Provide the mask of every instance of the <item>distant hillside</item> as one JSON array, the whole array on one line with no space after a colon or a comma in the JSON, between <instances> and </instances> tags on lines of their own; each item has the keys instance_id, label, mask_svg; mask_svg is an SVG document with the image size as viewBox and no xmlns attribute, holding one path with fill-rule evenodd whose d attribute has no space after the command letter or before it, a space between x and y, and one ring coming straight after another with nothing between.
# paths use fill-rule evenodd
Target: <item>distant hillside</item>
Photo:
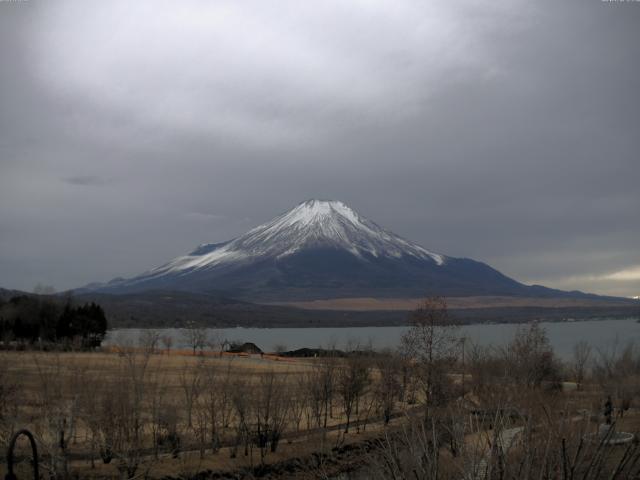
<instances>
[{"instance_id":1,"label":"distant hillside","mask_svg":"<svg viewBox=\"0 0 640 480\"><path fill-rule=\"evenodd\" d=\"M77 295L79 301L94 301L104 307L112 327L182 327L189 321L212 327L300 327L402 324L406 321L406 312L356 312L310 311L292 307L280 306L259 305L224 297L219 297L187 292L167 291L148 291L140 293L122 294L86 293Z\"/></svg>"},{"instance_id":2,"label":"distant hillside","mask_svg":"<svg viewBox=\"0 0 640 480\"><path fill-rule=\"evenodd\" d=\"M5 301L9 300L11 298L20 295L31 295L29 293L17 290L12 290L8 289L0 288L0 300Z\"/></svg>"},{"instance_id":3,"label":"distant hillside","mask_svg":"<svg viewBox=\"0 0 640 480\"><path fill-rule=\"evenodd\" d=\"M206 295L183 292L149 291L138 294L83 294L78 296L79 301L94 301L103 306L112 327L181 327L188 321L194 321L205 326L221 328L241 326L246 327L328 327L406 325L408 320L408 310L353 310L321 309L311 310L279 305L259 305L223 297L211 297ZM562 305L558 306L546 305L522 305L480 306L472 303L462 307L456 302L450 310L452 316L462 323L491 322L515 323L536 320L560 321L571 319L605 318L640 316L639 305L624 305L612 303Z\"/></svg>"},{"instance_id":4,"label":"distant hillside","mask_svg":"<svg viewBox=\"0 0 640 480\"><path fill-rule=\"evenodd\" d=\"M337 305L325 304L325 309L306 309L285 305L259 305L231 298L221 294L209 295L175 291L148 291L140 293L118 295L92 292L74 295L75 303L95 302L104 309L110 328L183 327L188 321L215 328L242 327L337 327L360 326L406 325L411 303L391 310L385 310L384 303L374 303L381 306L379 311L369 306L364 309L350 309L344 304L340 310ZM636 316L640 318L640 306L637 301L627 305L612 303L586 304L579 301L575 304L539 305L491 303L479 305L475 299L459 299L452 299L450 312L460 323L497 322L511 323L537 320L560 321L570 319L607 318ZM5 301L12 297L20 295L37 296L30 293L14 290L0 289L0 300Z\"/></svg>"}]
</instances>

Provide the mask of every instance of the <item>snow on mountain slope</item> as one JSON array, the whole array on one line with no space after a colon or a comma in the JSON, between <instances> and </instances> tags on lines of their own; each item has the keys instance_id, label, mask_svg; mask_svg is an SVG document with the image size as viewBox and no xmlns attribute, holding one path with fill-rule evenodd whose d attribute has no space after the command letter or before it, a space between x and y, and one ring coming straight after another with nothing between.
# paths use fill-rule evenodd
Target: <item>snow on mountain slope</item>
<instances>
[{"instance_id":1,"label":"snow on mountain slope","mask_svg":"<svg viewBox=\"0 0 640 480\"><path fill-rule=\"evenodd\" d=\"M339 201L310 200L228 242L201 245L189 254L177 258L162 266L127 280L118 280L90 290L116 294L153 290L175 290L205 293L215 291L224 291L235 298L270 301L368 296L381 298L422 296L428 293L449 296L482 295L524 295L545 296L551 294L545 289L525 286L483 263L471 259L450 257L431 252L382 228Z\"/></svg>"},{"instance_id":2,"label":"snow on mountain slope","mask_svg":"<svg viewBox=\"0 0 640 480\"><path fill-rule=\"evenodd\" d=\"M327 247L344 250L359 258L378 257L396 258L409 257L431 261L438 265L444 265L446 257L429 251L394 234L383 229L373 222L361 216L343 202L337 201L308 200L289 211L229 242L221 244L201 245L191 254L177 258L163 266L148 272L147 278L172 273L209 268L228 263L244 263L254 259L275 258L279 259L295 253L307 247Z\"/></svg>"},{"instance_id":3,"label":"snow on mountain slope","mask_svg":"<svg viewBox=\"0 0 640 480\"><path fill-rule=\"evenodd\" d=\"M585 297L581 292L563 292L539 286L528 286L508 277L487 264L467 258L456 258L433 253L382 228L339 201L310 200L228 242L201 245L189 254L177 258L162 266L130 279L116 279L106 284L84 287L86 291L114 294L125 294L148 291L183 291L207 295L221 291L228 296L253 302L264 302L364 297L379 298L417 298L425 295L472 296Z\"/></svg>"}]
</instances>

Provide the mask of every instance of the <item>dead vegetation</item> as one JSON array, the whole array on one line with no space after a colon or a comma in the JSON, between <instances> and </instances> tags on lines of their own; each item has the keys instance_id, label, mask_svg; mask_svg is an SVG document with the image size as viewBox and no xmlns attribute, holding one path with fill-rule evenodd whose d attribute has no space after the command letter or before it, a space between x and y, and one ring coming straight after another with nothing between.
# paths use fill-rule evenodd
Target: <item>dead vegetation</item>
<instances>
[{"instance_id":1,"label":"dead vegetation","mask_svg":"<svg viewBox=\"0 0 640 480\"><path fill-rule=\"evenodd\" d=\"M346 357L287 359L272 355L224 355L204 352L202 335L194 330L189 352L178 352L156 332L148 331L140 347L101 352L0 352L0 440L3 451L12 433L25 426L35 434L41 453L40 469L45 478L185 478L214 478L214 472L231 472L245 478L267 474L289 478L327 478L344 468L357 468L361 478L400 479L596 479L633 478L640 473L638 441L615 447L605 443L605 437L618 431L637 432L640 421L636 403L640 392L640 352L632 345L594 352L586 345L577 345L573 360L564 364L555 357L544 331L537 324L521 328L506 348L494 349L461 342L442 299L429 299L412 315L413 326L397 352L372 352L352 344ZM602 407L610 396L612 415L606 418ZM601 424L609 420L615 425L603 437Z\"/></svg>"}]
</instances>

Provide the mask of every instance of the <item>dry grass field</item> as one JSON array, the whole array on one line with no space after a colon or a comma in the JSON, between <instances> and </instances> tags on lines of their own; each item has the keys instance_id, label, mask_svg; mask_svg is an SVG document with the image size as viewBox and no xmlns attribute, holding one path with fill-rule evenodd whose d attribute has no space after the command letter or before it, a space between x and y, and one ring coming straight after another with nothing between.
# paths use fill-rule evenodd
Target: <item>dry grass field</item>
<instances>
[{"instance_id":1,"label":"dry grass field","mask_svg":"<svg viewBox=\"0 0 640 480\"><path fill-rule=\"evenodd\" d=\"M590 351L589 345L578 345L571 360L560 362L554 355L543 329L535 324L518 332L510 344L500 349L470 346L461 359L454 326L433 328L439 311L425 308L423 322L416 323L396 354L356 351L344 357L291 359L277 356L167 350L142 346L91 352L0 351L0 447L4 451L12 433L25 427L35 434L41 456L40 465L43 478L137 479L274 478L333 478L341 471L356 469L361 478L439 480L470 478L593 480L632 478L640 473L640 443L635 435L640 429L640 351L633 345L612 353ZM607 420L619 431L628 432L634 441L620 446L603 446L598 433ZM20 478L29 478L25 443L22 439L18 449ZM6 463L0 464L0 475L5 475ZM482 476L471 472L484 469ZM604 402L610 400L610 414Z\"/></svg>"},{"instance_id":2,"label":"dry grass field","mask_svg":"<svg viewBox=\"0 0 640 480\"><path fill-rule=\"evenodd\" d=\"M25 427L35 433L48 470L59 475L61 470L86 478L128 478L128 472L152 478L193 475L202 470L234 471L309 455L370 437L381 430L380 398L373 387L378 377L374 365L366 366L367 387L357 385L352 398L347 398L351 427L345 434L347 420L343 397L349 380L339 373L341 360L291 359L270 355L238 355L213 353L192 355L190 351L157 351L153 353L139 349L96 353L0 352L3 404L0 438L4 450L10 432ZM394 401L394 409L399 413L403 408L400 401ZM323 391L321 382L330 382Z\"/></svg>"}]
</instances>

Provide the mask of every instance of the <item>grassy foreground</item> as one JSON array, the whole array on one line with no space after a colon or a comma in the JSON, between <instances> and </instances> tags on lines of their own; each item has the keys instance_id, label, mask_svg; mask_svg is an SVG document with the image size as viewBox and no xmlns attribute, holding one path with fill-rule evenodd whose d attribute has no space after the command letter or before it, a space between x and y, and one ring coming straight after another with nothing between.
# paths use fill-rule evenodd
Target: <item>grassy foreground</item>
<instances>
[{"instance_id":1,"label":"grassy foreground","mask_svg":"<svg viewBox=\"0 0 640 480\"><path fill-rule=\"evenodd\" d=\"M37 435L43 478L135 479L140 478L332 478L343 470L358 470L360 478L433 480L474 479L610 479L637 478L640 473L640 402L640 352L633 344L610 352L593 352L588 345L577 344L572 360L562 363L554 356L543 329L535 325L519 331L511 343L502 349L466 346L450 331L427 321L414 327L397 353L354 351L343 357L293 359L269 355L233 355L216 352L170 351L145 347L88 352L0 351L0 447L4 451L12 432L25 427ZM30 478L24 440L18 446L20 478Z\"/></svg>"},{"instance_id":2,"label":"grassy foreground","mask_svg":"<svg viewBox=\"0 0 640 480\"><path fill-rule=\"evenodd\" d=\"M354 399L347 398L348 418L339 392L340 370L345 365L336 360L291 359L270 355L193 354L189 351L153 352L136 349L90 353L27 352L0 352L0 366L2 411L0 437L3 453L10 434L20 428L28 428L37 435L45 472L87 478L134 478L139 474L153 479L168 475L185 477L203 470L235 471L308 455L371 437L382 429L379 399L372 388L354 390ZM372 386L377 374L367 367L367 381ZM409 405L393 401L396 415ZM4 475L4 463L0 471Z\"/></svg>"}]
</instances>

